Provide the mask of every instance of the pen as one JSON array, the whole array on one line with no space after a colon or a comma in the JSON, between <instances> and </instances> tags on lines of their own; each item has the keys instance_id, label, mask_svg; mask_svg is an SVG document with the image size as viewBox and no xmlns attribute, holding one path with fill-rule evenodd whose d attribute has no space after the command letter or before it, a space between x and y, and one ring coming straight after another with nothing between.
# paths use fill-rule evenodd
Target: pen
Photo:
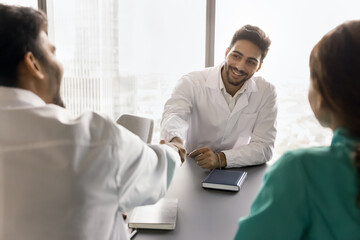
<instances>
[{"instance_id":1,"label":"pen","mask_svg":"<svg viewBox=\"0 0 360 240\"><path fill-rule=\"evenodd\" d=\"M130 237L130 239L133 239L137 233L137 229L135 229L131 232Z\"/></svg>"}]
</instances>

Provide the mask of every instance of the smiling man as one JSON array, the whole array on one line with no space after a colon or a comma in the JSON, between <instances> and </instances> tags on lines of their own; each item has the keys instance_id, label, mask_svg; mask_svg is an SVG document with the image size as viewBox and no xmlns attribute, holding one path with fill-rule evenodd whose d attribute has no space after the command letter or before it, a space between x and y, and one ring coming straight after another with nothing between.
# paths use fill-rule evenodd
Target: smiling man
<instances>
[{"instance_id":1,"label":"smiling man","mask_svg":"<svg viewBox=\"0 0 360 240\"><path fill-rule=\"evenodd\" d=\"M194 158L201 167L209 169L228 167L239 167L249 165L261 164L271 159L276 135L276 126L277 108L275 87L260 76L254 76L255 72L259 71L266 56L271 42L267 35L259 27L247 25L235 32L230 44L225 53L225 61L218 66L205 69L201 71L191 72L180 79L170 98L165 104L161 127L161 138L174 143L190 152L189 156Z\"/></svg>"}]
</instances>

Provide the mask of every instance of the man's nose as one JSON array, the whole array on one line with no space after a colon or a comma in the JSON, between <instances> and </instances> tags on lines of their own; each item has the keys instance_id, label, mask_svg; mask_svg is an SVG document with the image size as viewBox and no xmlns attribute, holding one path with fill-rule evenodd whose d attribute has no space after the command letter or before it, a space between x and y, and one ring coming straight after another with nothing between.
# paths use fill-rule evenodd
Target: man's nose
<instances>
[{"instance_id":1,"label":"man's nose","mask_svg":"<svg viewBox=\"0 0 360 240\"><path fill-rule=\"evenodd\" d=\"M245 70L246 63L245 59L240 59L242 60L237 61L235 65L235 67L238 68L236 69L240 71L241 70Z\"/></svg>"}]
</instances>

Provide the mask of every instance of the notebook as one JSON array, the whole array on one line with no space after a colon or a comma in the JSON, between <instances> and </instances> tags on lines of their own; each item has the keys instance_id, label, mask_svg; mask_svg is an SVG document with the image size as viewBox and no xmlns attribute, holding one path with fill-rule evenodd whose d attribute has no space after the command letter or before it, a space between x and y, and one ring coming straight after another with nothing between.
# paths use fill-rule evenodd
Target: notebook
<instances>
[{"instance_id":1,"label":"notebook","mask_svg":"<svg viewBox=\"0 0 360 240\"><path fill-rule=\"evenodd\" d=\"M134 208L131 214L129 219L128 226L131 228L148 229L152 229L171 230L175 229L177 214L178 199L174 198L161 198L156 204L152 205L141 206Z\"/></svg>"},{"instance_id":2,"label":"notebook","mask_svg":"<svg viewBox=\"0 0 360 240\"><path fill-rule=\"evenodd\" d=\"M209 174L202 182L202 184L203 188L207 188L224 190L233 191L239 191L247 175L247 172L243 171L228 170L224 170L214 169Z\"/></svg>"}]
</instances>

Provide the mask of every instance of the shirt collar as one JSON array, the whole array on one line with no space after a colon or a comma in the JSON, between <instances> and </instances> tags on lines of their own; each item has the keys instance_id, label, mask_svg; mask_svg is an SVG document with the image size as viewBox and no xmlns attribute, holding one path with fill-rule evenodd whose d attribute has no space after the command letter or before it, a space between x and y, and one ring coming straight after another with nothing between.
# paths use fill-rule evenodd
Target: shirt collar
<instances>
[{"instance_id":1,"label":"shirt collar","mask_svg":"<svg viewBox=\"0 0 360 240\"><path fill-rule=\"evenodd\" d=\"M333 131L333 136L332 140L331 145L343 144L345 143L349 144L353 147L355 147L358 142L360 141L360 137L352 136L347 129L343 127L339 127Z\"/></svg>"},{"instance_id":2,"label":"shirt collar","mask_svg":"<svg viewBox=\"0 0 360 240\"><path fill-rule=\"evenodd\" d=\"M28 90L18 88L8 87L1 87L0 85L0 108L12 108L16 107L33 106L42 106L47 104L38 96L32 92Z\"/></svg>"},{"instance_id":3,"label":"shirt collar","mask_svg":"<svg viewBox=\"0 0 360 240\"><path fill-rule=\"evenodd\" d=\"M237 91L233 97L234 98L245 92L246 92L248 86L249 81L246 81L242 87ZM225 86L221 77L220 75L219 82L219 87L221 91L225 94L230 94L226 91Z\"/></svg>"},{"instance_id":4,"label":"shirt collar","mask_svg":"<svg viewBox=\"0 0 360 240\"><path fill-rule=\"evenodd\" d=\"M246 81L242 87L238 90L234 96L234 97L242 93L247 92L257 92L258 90L257 86L256 85L256 81L255 83L254 78L253 76L248 80ZM223 82L221 74L221 70L223 67L225 63L224 61L220 66L219 70L218 71L218 75L217 80L219 85L219 89L222 91L227 93Z\"/></svg>"}]
</instances>

